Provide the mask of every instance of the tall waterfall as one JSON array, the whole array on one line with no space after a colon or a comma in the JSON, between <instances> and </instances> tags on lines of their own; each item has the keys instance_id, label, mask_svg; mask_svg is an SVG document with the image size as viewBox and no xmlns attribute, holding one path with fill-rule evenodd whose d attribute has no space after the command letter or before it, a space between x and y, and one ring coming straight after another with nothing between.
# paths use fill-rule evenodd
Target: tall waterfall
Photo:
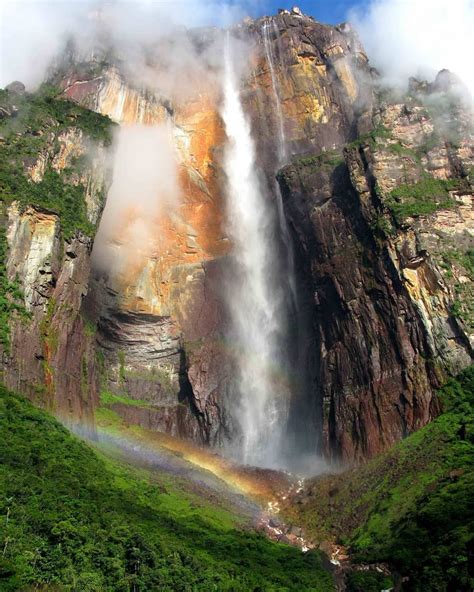
<instances>
[{"instance_id":1,"label":"tall waterfall","mask_svg":"<svg viewBox=\"0 0 474 592\"><path fill-rule=\"evenodd\" d=\"M265 57L270 71L272 85L273 95L275 102L275 111L277 116L278 136L278 166L282 165L287 154L286 147L286 141L283 116L279 89L275 71L275 58L273 48L270 37L270 26L276 35L279 35L274 22L267 22L263 24L262 33L264 44Z\"/></svg>"},{"instance_id":2,"label":"tall waterfall","mask_svg":"<svg viewBox=\"0 0 474 592\"><path fill-rule=\"evenodd\" d=\"M277 160L275 164L275 174L284 163L287 157L287 146L283 115L280 94L280 90L275 70L275 57L272 43L270 37L270 27L277 40L279 32L274 20L263 23L262 30L265 56L270 72L277 124L278 135L277 136ZM292 297L293 305L296 306L297 299L293 248L284 212L282 198L279 185L274 179L274 188L276 199L281 237L283 241L285 248L287 262L287 279Z\"/></svg>"},{"instance_id":3,"label":"tall waterfall","mask_svg":"<svg viewBox=\"0 0 474 592\"><path fill-rule=\"evenodd\" d=\"M225 156L225 169L227 177L227 209L228 233L234 247L235 269L228 296L232 327L230 336L236 356L237 372L235 384L234 420L239 424L242 438L240 459L249 464L269 466L278 466L283 432L286 428L288 408L288 386L280 363L284 333L284 316L282 300L275 277L278 266L274 244L274 220L256 171L256 155L249 122L245 116L239 93L239 81L234 67L231 38L228 33L224 53L224 97L222 113L228 140Z\"/></svg>"},{"instance_id":4,"label":"tall waterfall","mask_svg":"<svg viewBox=\"0 0 474 592\"><path fill-rule=\"evenodd\" d=\"M306 473L319 469L317 449L321 431L321 425L317 409L310 396L312 385L314 381L314 362L310 359L312 318L305 303L305 296L297 289L295 260L292 241L285 213L279 184L274 177L270 182L273 190L278 220L281 249L281 262L286 290L286 309L289 321L287 340L286 362L292 375L288 420L285 426L285 446L283 466ZM285 130L284 105L285 64L278 19L268 18L263 22L261 32L264 56L267 63L271 86L271 108L267 109L274 131L273 138L275 155L273 169L274 174L291 159L291 143Z\"/></svg>"}]
</instances>

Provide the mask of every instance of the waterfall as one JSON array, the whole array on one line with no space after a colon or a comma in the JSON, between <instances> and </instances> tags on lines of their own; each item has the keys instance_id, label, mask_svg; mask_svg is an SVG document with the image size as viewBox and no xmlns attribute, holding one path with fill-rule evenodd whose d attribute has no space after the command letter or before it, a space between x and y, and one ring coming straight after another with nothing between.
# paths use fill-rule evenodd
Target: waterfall
<instances>
[{"instance_id":1,"label":"waterfall","mask_svg":"<svg viewBox=\"0 0 474 592\"><path fill-rule=\"evenodd\" d=\"M277 118L278 139L277 148L277 160L274 173L284 164L287 157L287 147L283 115L278 82L275 71L275 58L269 30L270 22L265 22L262 27L262 34L264 45L265 57L269 68L275 107L275 111ZM294 256L292 244L284 211L282 198L279 184L275 179L274 184L281 236L285 247L287 263L287 278L290 289L293 307L297 307L297 296L294 263ZM270 21L275 38L278 38L278 29L274 21ZM281 61L279 66L283 67Z\"/></svg>"},{"instance_id":2,"label":"waterfall","mask_svg":"<svg viewBox=\"0 0 474 592\"><path fill-rule=\"evenodd\" d=\"M236 355L237 372L232 412L242 434L240 456L244 463L266 466L279 466L282 436L286 428L289 396L281 362L284 336L284 315L281 292L275 279L278 270L277 251L274 247L274 220L256 170L256 152L249 122L245 116L239 93L239 82L234 66L230 34L227 34L224 55L224 95L222 115L228 140L224 162L227 179L227 230L234 247L235 268L228 292L228 300L232 326L230 338Z\"/></svg>"},{"instance_id":3,"label":"waterfall","mask_svg":"<svg viewBox=\"0 0 474 592\"><path fill-rule=\"evenodd\" d=\"M262 33L264 45L265 56L270 72L273 94L275 102L275 109L277 117L278 135L278 148L277 152L278 158L278 164L277 168L282 165L287 155L286 146L286 141L283 116L280 95L275 71L273 46L270 39L269 28L269 23L264 23L262 27ZM274 22L272 27L275 33L278 34L278 32L275 28Z\"/></svg>"},{"instance_id":4,"label":"waterfall","mask_svg":"<svg viewBox=\"0 0 474 592\"><path fill-rule=\"evenodd\" d=\"M309 396L314 378L312 367L313 363L309 357L311 348L311 332L312 318L304 303L305 297L297 291L295 260L292 241L288 226L279 185L274 176L272 185L278 217L282 257L287 298L286 304L289 315L289 330L286 336L288 345L286 353L287 363L291 370L292 378L290 400L285 436L285 458L282 463L288 468L305 472L317 469L319 461L317 451L321 431L319 419ZM262 23L261 35L263 42L263 52L267 63L271 86L273 108L266 110L273 119L275 132L273 136L275 155L273 172L274 174L289 161L291 154L290 145L285 128L285 121L282 103L282 84L285 80L285 64L278 21L274 18L268 18Z\"/></svg>"}]
</instances>

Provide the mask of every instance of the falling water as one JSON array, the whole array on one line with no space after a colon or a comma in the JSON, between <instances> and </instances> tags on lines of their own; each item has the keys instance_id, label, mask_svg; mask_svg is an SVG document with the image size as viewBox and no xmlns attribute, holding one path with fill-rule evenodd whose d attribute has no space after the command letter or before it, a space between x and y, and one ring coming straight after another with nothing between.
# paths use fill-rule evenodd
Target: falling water
<instances>
[{"instance_id":1,"label":"falling water","mask_svg":"<svg viewBox=\"0 0 474 592\"><path fill-rule=\"evenodd\" d=\"M275 178L273 186L278 215L280 235L286 266L284 271L287 282L287 304L291 328L287 336L290 346L287 352L287 361L292 370L292 380L288 423L286 427L285 445L286 467L303 473L320 470L317 448L321 430L318 415L308 395L315 378L311 369L313 363L309 357L311 338L310 329L312 319L296 286L296 272L293 245L288 227L279 185ZM284 111L282 105L282 85L285 81L285 65L281 42L281 37L277 19L269 18L264 21L262 27L262 36L264 52L271 81L273 109L268 110L275 119L275 128L276 132L273 136L277 143L275 147L274 174L287 163L291 154L285 127Z\"/></svg>"},{"instance_id":2,"label":"falling water","mask_svg":"<svg viewBox=\"0 0 474 592\"><path fill-rule=\"evenodd\" d=\"M272 85L273 95L275 101L278 129L278 167L284 162L286 155L286 141L283 117L281 103L280 95L275 72L273 46L270 39L269 28L269 23L264 23L262 29L265 55L270 72Z\"/></svg>"},{"instance_id":3,"label":"falling water","mask_svg":"<svg viewBox=\"0 0 474 592\"><path fill-rule=\"evenodd\" d=\"M283 336L282 300L274 280L278 266L273 241L273 221L256 170L255 146L251 134L250 126L244 112L239 93L239 82L234 68L231 41L228 33L225 47L224 94L222 114L228 139L228 144L225 155L225 169L227 177L227 206L228 232L234 246L236 268L229 294L229 303L232 325L232 337L237 355L237 375L236 388L238 401L234 410L235 419L240 427L242 435L241 457L244 462L255 465L278 466L282 433L286 427L288 399L288 394L280 364Z\"/></svg>"},{"instance_id":4,"label":"falling water","mask_svg":"<svg viewBox=\"0 0 474 592\"><path fill-rule=\"evenodd\" d=\"M264 44L265 57L269 68L271 78L278 132L277 157L275 172L284 164L287 158L287 146L279 86L275 70L275 59L273 47L270 37L270 25L275 36L278 39L278 29L274 21L270 22L265 22L262 27L262 33ZM285 247L287 262L287 278L291 293L293 305L296 306L297 298L295 277L293 248L283 207L283 203L279 185L275 179L274 184L278 214L278 217L281 235Z\"/></svg>"}]
</instances>

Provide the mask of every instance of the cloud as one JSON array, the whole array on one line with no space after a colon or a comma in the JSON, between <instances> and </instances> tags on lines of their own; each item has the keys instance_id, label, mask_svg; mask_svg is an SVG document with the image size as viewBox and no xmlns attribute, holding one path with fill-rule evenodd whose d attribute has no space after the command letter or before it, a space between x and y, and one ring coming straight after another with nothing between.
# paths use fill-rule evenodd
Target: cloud
<instances>
[{"instance_id":1,"label":"cloud","mask_svg":"<svg viewBox=\"0 0 474 592\"><path fill-rule=\"evenodd\" d=\"M371 0L369 7L353 10L349 17L358 31L372 64L380 70L386 82L398 86L406 86L408 77L415 76L432 79L440 69L447 68L459 76L474 97L474 68L472 64L472 40L474 29L474 0Z\"/></svg>"},{"instance_id":2,"label":"cloud","mask_svg":"<svg viewBox=\"0 0 474 592\"><path fill-rule=\"evenodd\" d=\"M239 3L213 0L180 0L173 2L166 0L105 1L89 0L0 0L0 88L18 78L31 89L43 81L48 67L54 58L61 54L67 39L73 37L80 50L85 53L93 50L99 36L105 37L124 53L132 55L141 46L154 42L178 29L208 26L226 26L241 19L249 10L253 12L255 3L245 0Z\"/></svg>"},{"instance_id":3,"label":"cloud","mask_svg":"<svg viewBox=\"0 0 474 592\"><path fill-rule=\"evenodd\" d=\"M116 134L113 161L113 178L94 248L94 265L102 269L118 271L129 263L127 257L132 255L136 260L150 253L154 237L157 231L157 222L164 213L170 213L179 203L181 193L178 177L178 158L170 124L165 123L152 126L134 125L120 128Z\"/></svg>"}]
</instances>

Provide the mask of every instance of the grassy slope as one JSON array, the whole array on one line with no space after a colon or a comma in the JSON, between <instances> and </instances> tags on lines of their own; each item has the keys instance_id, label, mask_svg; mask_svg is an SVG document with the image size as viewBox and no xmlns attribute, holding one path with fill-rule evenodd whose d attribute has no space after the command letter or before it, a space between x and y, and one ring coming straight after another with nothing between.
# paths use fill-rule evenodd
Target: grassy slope
<instances>
[{"instance_id":1,"label":"grassy slope","mask_svg":"<svg viewBox=\"0 0 474 592\"><path fill-rule=\"evenodd\" d=\"M314 480L306 494L293 506L285 510L296 523L305 525L312 536L319 540L335 536L350 547L356 559L369 562L388 561L403 575L410 578L403 589L430 592L471 590L474 583L474 373L472 366L456 380L452 379L440 392L446 412L426 427L413 434L387 452L358 468L341 474Z\"/></svg>"},{"instance_id":2,"label":"grassy slope","mask_svg":"<svg viewBox=\"0 0 474 592\"><path fill-rule=\"evenodd\" d=\"M236 517L166 483L150 481L151 477L123 466L97 454L94 450L71 435L53 418L0 387L0 537L0 591L34 589L96 591L160 590L165 591L240 591L263 590L332 591L331 577L322 569L320 557L315 551L305 555L296 549L271 542L254 533L240 529Z\"/></svg>"}]
</instances>

